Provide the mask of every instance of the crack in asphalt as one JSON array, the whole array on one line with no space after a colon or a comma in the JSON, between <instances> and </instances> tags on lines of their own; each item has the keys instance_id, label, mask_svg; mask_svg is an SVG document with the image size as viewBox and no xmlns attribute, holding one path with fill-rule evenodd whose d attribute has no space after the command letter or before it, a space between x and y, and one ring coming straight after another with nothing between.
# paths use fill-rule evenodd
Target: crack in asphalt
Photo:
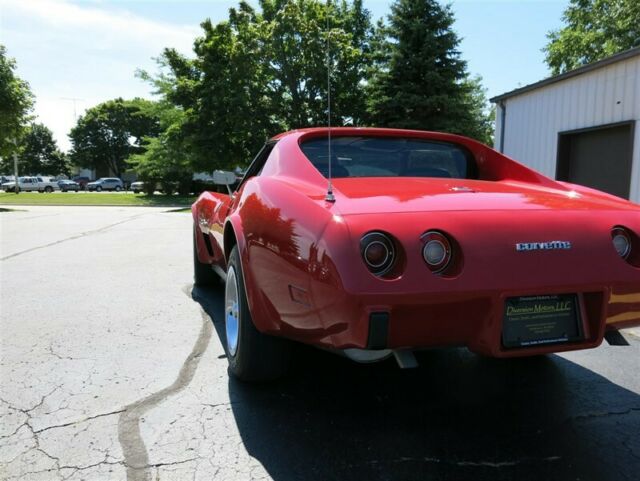
<instances>
[{"instance_id":1,"label":"crack in asphalt","mask_svg":"<svg viewBox=\"0 0 640 481\"><path fill-rule=\"evenodd\" d=\"M140 431L140 419L146 412L155 407L168 397L181 391L189 385L194 376L200 361L209 345L213 330L212 320L200 306L202 321L202 326L198 337L190 353L184 361L176 379L171 385L126 406L120 416L118 424L118 437L124 457L124 464L126 468L128 481L151 481L151 475L150 468L159 466L154 464L149 464L148 452ZM190 296L190 286L184 289L186 294Z\"/></svg>"},{"instance_id":2,"label":"crack in asphalt","mask_svg":"<svg viewBox=\"0 0 640 481\"><path fill-rule=\"evenodd\" d=\"M118 225L128 222L137 218L149 214L147 213L144 213L135 215L123 220L92 230L83 232L57 241L23 250L0 258L0 261L4 261L24 254L50 247L66 242L102 232Z\"/></svg>"},{"instance_id":3,"label":"crack in asphalt","mask_svg":"<svg viewBox=\"0 0 640 481\"><path fill-rule=\"evenodd\" d=\"M67 423L56 425L48 426L34 431L34 433L38 434L45 431L53 429L61 428L83 423L92 420L103 417L119 414L125 411L125 409L120 409L115 411L95 415L76 421L72 421Z\"/></svg>"}]
</instances>

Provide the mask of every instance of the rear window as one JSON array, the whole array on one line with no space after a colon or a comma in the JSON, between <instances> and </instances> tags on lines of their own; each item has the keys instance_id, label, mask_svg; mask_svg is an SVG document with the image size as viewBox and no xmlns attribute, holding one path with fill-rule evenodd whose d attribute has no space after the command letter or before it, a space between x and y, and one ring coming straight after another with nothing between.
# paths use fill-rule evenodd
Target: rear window
<instances>
[{"instance_id":1,"label":"rear window","mask_svg":"<svg viewBox=\"0 0 640 481\"><path fill-rule=\"evenodd\" d=\"M398 138L366 137L336 137L331 140L332 177L428 177L451 178L476 178L476 168L472 155L463 147L449 143L425 140ZM326 138L315 138L301 144L301 149L317 170L326 177L328 176L328 147Z\"/></svg>"}]
</instances>

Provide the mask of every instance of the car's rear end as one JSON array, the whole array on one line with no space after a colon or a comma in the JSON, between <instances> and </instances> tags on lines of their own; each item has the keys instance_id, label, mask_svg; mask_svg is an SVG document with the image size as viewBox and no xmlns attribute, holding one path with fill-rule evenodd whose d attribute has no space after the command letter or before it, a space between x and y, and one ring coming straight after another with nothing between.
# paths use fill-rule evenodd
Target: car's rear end
<instances>
[{"instance_id":1,"label":"car's rear end","mask_svg":"<svg viewBox=\"0 0 640 481\"><path fill-rule=\"evenodd\" d=\"M606 329L640 324L640 217L634 213L605 210L555 210L545 209L507 210L471 210L344 215L342 221L347 226L351 240L349 246L333 248L333 260L341 284L321 311L327 331L336 326L346 327L331 336L331 344L338 348L393 349L462 345L482 354L504 357L595 347L601 343ZM319 293L318 300L329 293ZM319 290L328 288L315 284Z\"/></svg>"},{"instance_id":2,"label":"car's rear end","mask_svg":"<svg viewBox=\"0 0 640 481\"><path fill-rule=\"evenodd\" d=\"M329 157L327 139L316 132L299 136L300 150L323 177L328 178L331 171L335 202L325 204L334 214L334 220L323 233L318 250L322 252L326 271L335 273L333 283L311 281L311 302L321 318L326 336L319 342L340 349L354 348L380 350L462 345L482 354L503 357L588 348L601 344L605 330L640 324L640 209L635 205L609 195L557 183L473 141L442 134L407 132L353 131L336 132Z\"/></svg>"}]
</instances>

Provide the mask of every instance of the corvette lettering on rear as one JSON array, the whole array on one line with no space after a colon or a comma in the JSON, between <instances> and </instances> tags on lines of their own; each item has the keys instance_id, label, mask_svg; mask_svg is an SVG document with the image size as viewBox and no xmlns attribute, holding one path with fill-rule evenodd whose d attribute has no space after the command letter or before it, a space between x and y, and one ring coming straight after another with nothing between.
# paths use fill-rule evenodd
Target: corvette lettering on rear
<instances>
[{"instance_id":1,"label":"corvette lettering on rear","mask_svg":"<svg viewBox=\"0 0 640 481\"><path fill-rule=\"evenodd\" d=\"M571 242L567 241L551 241L547 242L542 242L520 243L516 243L516 251L525 251L548 250L568 250L572 248Z\"/></svg>"}]
</instances>

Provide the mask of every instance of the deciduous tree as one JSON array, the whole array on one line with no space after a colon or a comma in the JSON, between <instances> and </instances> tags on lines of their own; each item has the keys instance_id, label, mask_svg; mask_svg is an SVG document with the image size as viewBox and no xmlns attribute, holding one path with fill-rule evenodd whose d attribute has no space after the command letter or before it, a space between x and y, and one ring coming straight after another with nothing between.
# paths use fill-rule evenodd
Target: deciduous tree
<instances>
[{"instance_id":1,"label":"deciduous tree","mask_svg":"<svg viewBox=\"0 0 640 481\"><path fill-rule=\"evenodd\" d=\"M157 136L148 136L143 138L144 152L128 157L127 162L137 174L139 179L149 185L151 192L157 183L161 184L165 192L177 189L183 193L189 193L193 172L191 162L192 155L190 149L184 146L180 132L184 118L184 112L166 101L162 101L148 105L147 114L159 119L161 131Z\"/></svg>"},{"instance_id":2,"label":"deciduous tree","mask_svg":"<svg viewBox=\"0 0 640 481\"><path fill-rule=\"evenodd\" d=\"M100 104L88 110L78 121L77 125L71 130L70 137L72 144L71 159L75 164L83 167L110 170L115 176L120 177L127 165L126 160L131 154L140 153L145 149L142 144L144 136L155 136L160 132L159 119L149 114L149 105L150 101L142 99L125 100L118 98Z\"/></svg>"},{"instance_id":3,"label":"deciduous tree","mask_svg":"<svg viewBox=\"0 0 640 481\"><path fill-rule=\"evenodd\" d=\"M142 72L142 77L152 81L163 97L183 110L184 116L180 125L183 145L193 153L192 162L194 170L210 170L247 164L267 138L283 130L326 124L327 117L327 12L330 12L331 57L333 74L333 124L360 123L365 115L363 79L367 58L368 41L371 31L368 12L362 7L361 0L327 4L317 0L261 0L261 13L244 2L229 10L229 19L214 25L209 20L202 24L203 34L194 43L195 59L190 59L168 48L160 60L161 74L154 77Z\"/></svg>"},{"instance_id":4,"label":"deciduous tree","mask_svg":"<svg viewBox=\"0 0 640 481\"><path fill-rule=\"evenodd\" d=\"M543 50L546 55L546 62L554 75L562 73L599 60L611 55L640 45L640 0L572 0L562 15L564 27L548 33L549 42Z\"/></svg>"},{"instance_id":5,"label":"deciduous tree","mask_svg":"<svg viewBox=\"0 0 640 481\"><path fill-rule=\"evenodd\" d=\"M25 175L34 175L38 174L55 175L64 174L68 175L70 171L66 155L59 150L53 136L51 130L41 123L33 123L28 126L22 139L19 151L19 171Z\"/></svg>"},{"instance_id":6,"label":"deciduous tree","mask_svg":"<svg viewBox=\"0 0 640 481\"><path fill-rule=\"evenodd\" d=\"M29 114L33 106L33 96L30 90L28 83L18 77L15 73L16 65L15 60L7 56L6 48L0 44L0 159L3 169L9 168L11 154L16 151L20 137L24 134L24 130L30 119Z\"/></svg>"}]
</instances>

